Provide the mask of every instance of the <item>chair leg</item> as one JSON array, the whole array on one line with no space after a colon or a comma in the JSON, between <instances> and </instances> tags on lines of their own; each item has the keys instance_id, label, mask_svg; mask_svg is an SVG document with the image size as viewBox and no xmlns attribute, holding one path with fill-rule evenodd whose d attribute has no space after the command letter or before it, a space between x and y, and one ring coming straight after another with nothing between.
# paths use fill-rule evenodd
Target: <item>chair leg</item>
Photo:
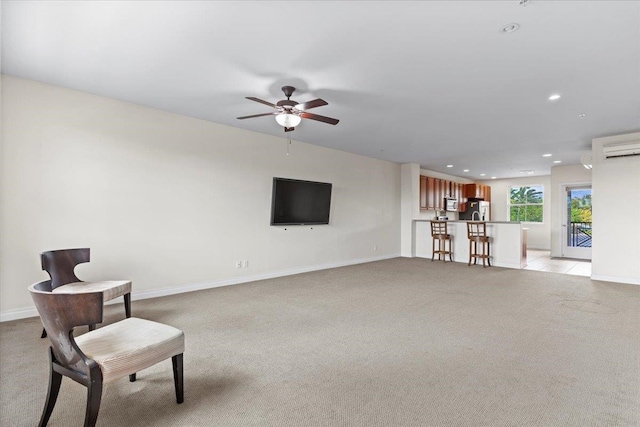
<instances>
[{"instance_id":1,"label":"chair leg","mask_svg":"<svg viewBox=\"0 0 640 427\"><path fill-rule=\"evenodd\" d=\"M435 239L436 238L432 237L432 256L431 261L434 261L435 253Z\"/></svg>"},{"instance_id":2,"label":"chair leg","mask_svg":"<svg viewBox=\"0 0 640 427\"><path fill-rule=\"evenodd\" d=\"M62 375L54 370L54 359L50 348L49 359L50 357L50 375L47 396L39 424L39 427L43 427L47 425L55 405L60 388L62 379Z\"/></svg>"},{"instance_id":3,"label":"chair leg","mask_svg":"<svg viewBox=\"0 0 640 427\"><path fill-rule=\"evenodd\" d=\"M124 295L124 299L125 311L126 318L130 318L131 316L131 295L132 294L128 293Z\"/></svg>"},{"instance_id":4,"label":"chair leg","mask_svg":"<svg viewBox=\"0 0 640 427\"><path fill-rule=\"evenodd\" d=\"M452 241L450 238L449 243L449 257L451 262L453 262L452 255Z\"/></svg>"},{"instance_id":5,"label":"chair leg","mask_svg":"<svg viewBox=\"0 0 640 427\"><path fill-rule=\"evenodd\" d=\"M491 254L490 247L490 242L487 242L487 261L489 266L491 266L490 257L490 252Z\"/></svg>"},{"instance_id":6,"label":"chair leg","mask_svg":"<svg viewBox=\"0 0 640 427\"><path fill-rule=\"evenodd\" d=\"M174 381L176 396L176 400L178 404L183 403L184 399L183 392L183 355L182 353L172 357L173 372L174 376Z\"/></svg>"},{"instance_id":7,"label":"chair leg","mask_svg":"<svg viewBox=\"0 0 640 427\"><path fill-rule=\"evenodd\" d=\"M482 260L483 268L486 268L486 260L485 251L486 245L484 241L482 243Z\"/></svg>"},{"instance_id":8,"label":"chair leg","mask_svg":"<svg viewBox=\"0 0 640 427\"><path fill-rule=\"evenodd\" d=\"M48 337L47 336L47 333L45 329L43 327L41 335L41 339L44 338Z\"/></svg>"},{"instance_id":9,"label":"chair leg","mask_svg":"<svg viewBox=\"0 0 640 427\"><path fill-rule=\"evenodd\" d=\"M472 240L469 240L469 259L468 266L472 265L471 264L472 256Z\"/></svg>"},{"instance_id":10,"label":"chair leg","mask_svg":"<svg viewBox=\"0 0 640 427\"><path fill-rule=\"evenodd\" d=\"M129 375L129 381L131 382L135 382L136 380L136 373L134 373Z\"/></svg>"},{"instance_id":11,"label":"chair leg","mask_svg":"<svg viewBox=\"0 0 640 427\"><path fill-rule=\"evenodd\" d=\"M87 402L84 427L94 427L96 423L101 401L102 389L102 375L98 366L96 365L90 369L89 379L90 379L87 389Z\"/></svg>"}]
</instances>

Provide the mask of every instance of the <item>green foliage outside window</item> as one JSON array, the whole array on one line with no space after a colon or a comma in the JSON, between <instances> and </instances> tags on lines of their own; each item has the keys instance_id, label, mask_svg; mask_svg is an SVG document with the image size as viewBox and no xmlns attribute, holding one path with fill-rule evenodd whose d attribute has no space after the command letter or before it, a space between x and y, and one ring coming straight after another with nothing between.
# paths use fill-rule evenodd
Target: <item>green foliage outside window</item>
<instances>
[{"instance_id":1,"label":"green foliage outside window","mask_svg":"<svg viewBox=\"0 0 640 427\"><path fill-rule=\"evenodd\" d=\"M543 207L544 193L542 184L532 186L510 187L510 198L509 205L511 221L532 222L543 223Z\"/></svg>"},{"instance_id":2,"label":"green foliage outside window","mask_svg":"<svg viewBox=\"0 0 640 427\"><path fill-rule=\"evenodd\" d=\"M582 197L576 198L571 198L571 223L592 223L592 205L591 194L587 194Z\"/></svg>"}]
</instances>

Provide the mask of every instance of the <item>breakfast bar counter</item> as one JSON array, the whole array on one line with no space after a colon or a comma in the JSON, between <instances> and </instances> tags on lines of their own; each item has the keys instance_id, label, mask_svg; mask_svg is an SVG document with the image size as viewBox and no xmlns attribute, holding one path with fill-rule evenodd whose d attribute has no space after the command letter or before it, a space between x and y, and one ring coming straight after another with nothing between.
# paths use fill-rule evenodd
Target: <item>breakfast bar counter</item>
<instances>
[{"instance_id":1,"label":"breakfast bar counter","mask_svg":"<svg viewBox=\"0 0 640 427\"><path fill-rule=\"evenodd\" d=\"M526 231L520 222L498 221L486 221L487 227L487 234L491 239L491 265L502 267L520 269L526 267L526 245ZM461 220L448 220L448 232L452 237L453 261L468 263L469 259L469 241L467 237L467 221ZM432 254L432 240L430 226L431 220L415 220L413 229L415 246L414 251L416 257L431 258Z\"/></svg>"}]
</instances>

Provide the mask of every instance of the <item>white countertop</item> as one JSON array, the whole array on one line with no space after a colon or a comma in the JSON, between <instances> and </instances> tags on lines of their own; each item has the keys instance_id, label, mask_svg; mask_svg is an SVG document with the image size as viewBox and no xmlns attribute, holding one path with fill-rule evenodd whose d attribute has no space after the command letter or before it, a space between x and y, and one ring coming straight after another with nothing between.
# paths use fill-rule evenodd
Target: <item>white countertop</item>
<instances>
[{"instance_id":1,"label":"white countertop","mask_svg":"<svg viewBox=\"0 0 640 427\"><path fill-rule=\"evenodd\" d=\"M519 221L483 221L489 224L516 224L520 225L522 223ZM470 222L477 222L479 221L463 220L446 220L447 222L454 223L458 223L463 222L461 223ZM416 219L413 221L427 221L425 222L438 221L435 219Z\"/></svg>"}]
</instances>

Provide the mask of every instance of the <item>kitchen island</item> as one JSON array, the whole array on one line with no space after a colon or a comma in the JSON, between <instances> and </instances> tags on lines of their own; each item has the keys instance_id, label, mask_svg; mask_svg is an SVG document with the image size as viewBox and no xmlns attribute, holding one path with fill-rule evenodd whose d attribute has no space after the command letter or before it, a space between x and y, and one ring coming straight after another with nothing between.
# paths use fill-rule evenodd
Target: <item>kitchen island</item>
<instances>
[{"instance_id":1,"label":"kitchen island","mask_svg":"<svg viewBox=\"0 0 640 427\"><path fill-rule=\"evenodd\" d=\"M486 221L487 227L487 234L491 239L491 265L501 267L520 269L526 267L526 231L519 222L499 221ZM469 259L469 240L467 236L467 221L461 220L448 220L448 231L452 238L453 261L468 263ZM432 254L432 241L430 225L431 220L414 220L414 256L431 259Z\"/></svg>"}]
</instances>

